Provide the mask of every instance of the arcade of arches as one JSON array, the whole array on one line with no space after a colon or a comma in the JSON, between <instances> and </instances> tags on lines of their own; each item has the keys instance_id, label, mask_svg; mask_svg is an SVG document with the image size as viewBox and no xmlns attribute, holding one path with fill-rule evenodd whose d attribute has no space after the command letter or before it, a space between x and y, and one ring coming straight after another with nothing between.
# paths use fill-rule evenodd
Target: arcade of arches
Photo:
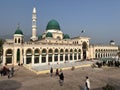
<instances>
[{"instance_id":1,"label":"arcade of arches","mask_svg":"<svg viewBox=\"0 0 120 90\"><path fill-rule=\"evenodd\" d=\"M31 64L29 63L38 64L44 64L49 63L47 64L53 63L68 62L76 61L81 60L81 49L56 49L58 48L54 49L49 49L43 48L42 50L38 49L33 50L33 49L28 48L25 52L25 55L23 52L22 56L23 54L22 60L23 58L23 63L26 64ZM8 49L6 52L6 63L13 63L14 59L13 61L13 53L12 49ZM17 53L16 57L18 58L16 58L17 60L15 61L19 63L20 61L20 56L21 58L20 54L20 50L18 49L17 48Z\"/></svg>"}]
</instances>

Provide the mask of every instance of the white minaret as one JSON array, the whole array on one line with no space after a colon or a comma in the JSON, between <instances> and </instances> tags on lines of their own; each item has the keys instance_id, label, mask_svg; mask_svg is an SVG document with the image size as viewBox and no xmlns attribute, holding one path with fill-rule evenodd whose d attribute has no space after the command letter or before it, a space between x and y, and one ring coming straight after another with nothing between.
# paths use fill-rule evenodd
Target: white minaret
<instances>
[{"instance_id":1,"label":"white minaret","mask_svg":"<svg viewBox=\"0 0 120 90\"><path fill-rule=\"evenodd\" d=\"M36 14L36 8L34 6L32 14L32 35L31 40L33 41L37 40L36 32L37 28L36 23L37 19Z\"/></svg>"}]
</instances>

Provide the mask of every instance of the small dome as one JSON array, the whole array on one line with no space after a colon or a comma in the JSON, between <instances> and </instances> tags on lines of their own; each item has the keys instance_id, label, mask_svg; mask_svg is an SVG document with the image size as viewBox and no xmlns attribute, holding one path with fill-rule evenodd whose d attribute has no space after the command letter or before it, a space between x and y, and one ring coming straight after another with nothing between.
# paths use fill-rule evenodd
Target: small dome
<instances>
[{"instance_id":1,"label":"small dome","mask_svg":"<svg viewBox=\"0 0 120 90\"><path fill-rule=\"evenodd\" d=\"M39 35L38 38L38 40L42 39L42 35Z\"/></svg>"},{"instance_id":2,"label":"small dome","mask_svg":"<svg viewBox=\"0 0 120 90\"><path fill-rule=\"evenodd\" d=\"M46 35L46 37L53 37L52 34L53 33L48 32Z\"/></svg>"},{"instance_id":3,"label":"small dome","mask_svg":"<svg viewBox=\"0 0 120 90\"><path fill-rule=\"evenodd\" d=\"M114 42L114 40L110 40L110 42Z\"/></svg>"},{"instance_id":4,"label":"small dome","mask_svg":"<svg viewBox=\"0 0 120 90\"><path fill-rule=\"evenodd\" d=\"M19 34L23 35L23 33L20 29L19 27L18 27L15 32L14 34Z\"/></svg>"},{"instance_id":5,"label":"small dome","mask_svg":"<svg viewBox=\"0 0 120 90\"><path fill-rule=\"evenodd\" d=\"M59 23L55 20L50 20L47 25L46 30L52 30L50 29L60 30L60 28Z\"/></svg>"},{"instance_id":6,"label":"small dome","mask_svg":"<svg viewBox=\"0 0 120 90\"><path fill-rule=\"evenodd\" d=\"M70 39L69 35L67 34L65 34L63 38L64 39Z\"/></svg>"},{"instance_id":7,"label":"small dome","mask_svg":"<svg viewBox=\"0 0 120 90\"><path fill-rule=\"evenodd\" d=\"M115 41L114 40L110 40L109 44L110 42L110 45L115 45Z\"/></svg>"}]
</instances>

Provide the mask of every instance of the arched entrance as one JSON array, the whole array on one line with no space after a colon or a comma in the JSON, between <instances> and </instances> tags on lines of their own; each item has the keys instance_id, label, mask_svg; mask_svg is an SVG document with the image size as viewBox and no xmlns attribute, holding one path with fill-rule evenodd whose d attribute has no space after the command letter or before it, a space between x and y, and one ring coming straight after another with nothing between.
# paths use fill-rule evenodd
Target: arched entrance
<instances>
[{"instance_id":1,"label":"arched entrance","mask_svg":"<svg viewBox=\"0 0 120 90\"><path fill-rule=\"evenodd\" d=\"M26 52L26 64L28 64L32 63L32 50L30 49L29 48Z\"/></svg>"},{"instance_id":2,"label":"arched entrance","mask_svg":"<svg viewBox=\"0 0 120 90\"><path fill-rule=\"evenodd\" d=\"M85 60L87 57L87 43L85 42L82 43L83 56L83 60Z\"/></svg>"},{"instance_id":3,"label":"arched entrance","mask_svg":"<svg viewBox=\"0 0 120 90\"><path fill-rule=\"evenodd\" d=\"M20 49L17 49L17 63L20 63Z\"/></svg>"},{"instance_id":4,"label":"arched entrance","mask_svg":"<svg viewBox=\"0 0 120 90\"><path fill-rule=\"evenodd\" d=\"M35 49L34 54L34 64L38 64L39 62L39 53L40 53L39 49Z\"/></svg>"},{"instance_id":5,"label":"arched entrance","mask_svg":"<svg viewBox=\"0 0 120 90\"><path fill-rule=\"evenodd\" d=\"M46 59L47 51L48 50L44 49L42 51L41 63L46 63Z\"/></svg>"},{"instance_id":6,"label":"arched entrance","mask_svg":"<svg viewBox=\"0 0 120 90\"><path fill-rule=\"evenodd\" d=\"M53 57L53 50L51 49L49 49L48 54L48 62L52 62L53 60L51 59L53 59L52 55Z\"/></svg>"},{"instance_id":7,"label":"arched entrance","mask_svg":"<svg viewBox=\"0 0 120 90\"><path fill-rule=\"evenodd\" d=\"M58 51L59 53L58 49L55 49L54 54L54 62L57 62L58 60Z\"/></svg>"},{"instance_id":8,"label":"arched entrance","mask_svg":"<svg viewBox=\"0 0 120 90\"><path fill-rule=\"evenodd\" d=\"M6 52L6 62L4 63L11 64L12 62L12 58L13 54L12 49L8 49Z\"/></svg>"}]
</instances>

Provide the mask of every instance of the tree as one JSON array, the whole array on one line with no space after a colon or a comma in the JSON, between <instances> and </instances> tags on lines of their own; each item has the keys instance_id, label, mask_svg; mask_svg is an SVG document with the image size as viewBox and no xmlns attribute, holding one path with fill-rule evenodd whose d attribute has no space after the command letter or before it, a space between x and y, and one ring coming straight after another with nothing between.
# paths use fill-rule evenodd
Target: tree
<instances>
[{"instance_id":1,"label":"tree","mask_svg":"<svg viewBox=\"0 0 120 90\"><path fill-rule=\"evenodd\" d=\"M0 56L2 56L3 46L5 40L1 39L0 40Z\"/></svg>"}]
</instances>

